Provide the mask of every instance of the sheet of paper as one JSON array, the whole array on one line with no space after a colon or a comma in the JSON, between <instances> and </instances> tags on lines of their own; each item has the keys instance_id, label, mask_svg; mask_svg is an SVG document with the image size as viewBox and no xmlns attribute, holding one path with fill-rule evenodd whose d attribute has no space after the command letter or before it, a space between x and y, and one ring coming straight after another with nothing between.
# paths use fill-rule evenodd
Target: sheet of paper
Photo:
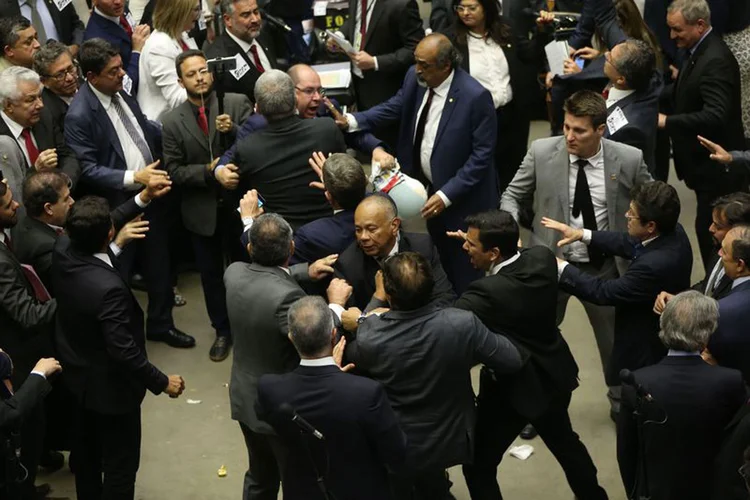
<instances>
[{"instance_id":1,"label":"sheet of paper","mask_svg":"<svg viewBox=\"0 0 750 500\"><path fill-rule=\"evenodd\" d=\"M240 53L237 53L235 57L236 63L236 69L229 71L238 81L248 72L250 68L248 63Z\"/></svg>"},{"instance_id":2,"label":"sheet of paper","mask_svg":"<svg viewBox=\"0 0 750 500\"><path fill-rule=\"evenodd\" d=\"M317 17L318 16L325 16L327 12L328 1L321 1L319 0L314 3L313 8L313 15Z\"/></svg>"},{"instance_id":3,"label":"sheet of paper","mask_svg":"<svg viewBox=\"0 0 750 500\"><path fill-rule=\"evenodd\" d=\"M332 39L343 51L349 54L355 53L356 51L350 42L346 40L343 35L339 33L335 33L328 30L326 30L328 37Z\"/></svg>"},{"instance_id":4,"label":"sheet of paper","mask_svg":"<svg viewBox=\"0 0 750 500\"><path fill-rule=\"evenodd\" d=\"M564 75L564 61L569 58L569 50L567 42L563 41L552 41L545 46L545 51L550 70L555 75Z\"/></svg>"},{"instance_id":5,"label":"sheet of paper","mask_svg":"<svg viewBox=\"0 0 750 500\"><path fill-rule=\"evenodd\" d=\"M622 111L620 107L616 107L610 114L607 118L607 123L609 134L612 135L625 126L629 123L627 119Z\"/></svg>"},{"instance_id":6,"label":"sheet of paper","mask_svg":"<svg viewBox=\"0 0 750 500\"><path fill-rule=\"evenodd\" d=\"M335 63L316 65L312 66L319 75L321 80L321 85L325 88L337 89L338 88L348 88L351 82L351 78L350 63L346 62L341 62L339 63Z\"/></svg>"},{"instance_id":7,"label":"sheet of paper","mask_svg":"<svg viewBox=\"0 0 750 500\"><path fill-rule=\"evenodd\" d=\"M123 89L128 95L132 96L132 90L133 82L129 75L126 73L123 77Z\"/></svg>"}]
</instances>

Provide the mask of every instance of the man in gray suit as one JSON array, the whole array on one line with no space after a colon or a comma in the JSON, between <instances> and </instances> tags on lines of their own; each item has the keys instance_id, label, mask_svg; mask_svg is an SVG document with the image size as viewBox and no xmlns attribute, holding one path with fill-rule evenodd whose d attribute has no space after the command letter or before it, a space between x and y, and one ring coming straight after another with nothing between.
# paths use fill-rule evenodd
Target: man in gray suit
<instances>
[{"instance_id":1,"label":"man in gray suit","mask_svg":"<svg viewBox=\"0 0 750 500\"><path fill-rule=\"evenodd\" d=\"M224 114L219 115L219 101L213 90L213 78L207 67L205 54L197 50L189 50L178 55L175 62L179 83L187 92L189 99L163 117L163 151L165 167L176 186L180 187L182 219L191 236L197 266L200 272L206 307L216 338L209 354L211 361L223 361L228 355L232 340L226 309L225 292L222 280L225 254L239 261L241 248L238 239L241 229L239 220L232 212L236 205L224 190L236 190L239 177L233 164L216 171L215 166L226 148L234 141L238 128L252 112L251 103L244 94L226 94L224 98Z\"/></svg>"},{"instance_id":2,"label":"man in gray suit","mask_svg":"<svg viewBox=\"0 0 750 500\"><path fill-rule=\"evenodd\" d=\"M22 188L26 172L26 166L24 157L22 152L15 141L11 137L5 136L0 136L0 169L2 176L7 182L7 184L11 191L19 195L22 193ZM17 201L20 201L20 196Z\"/></svg>"},{"instance_id":3,"label":"man in gray suit","mask_svg":"<svg viewBox=\"0 0 750 500\"><path fill-rule=\"evenodd\" d=\"M395 499L425 498L440 500L451 498L445 469L458 464L470 463L473 457L475 408L470 372L471 367L481 362L499 374L520 371L527 357L504 336L493 333L471 312L443 306L432 299L432 290L435 284L430 261L419 253L409 251L396 254L385 261L377 279L391 307L391 311L359 318L356 339L351 339L346 347L345 358L362 374L382 383L408 441L405 470L392 478Z\"/></svg>"},{"instance_id":4,"label":"man in gray suit","mask_svg":"<svg viewBox=\"0 0 750 500\"><path fill-rule=\"evenodd\" d=\"M584 244L559 250L560 234L541 225L541 217L548 217L581 229L627 231L625 212L629 209L631 188L652 180L641 151L630 146L603 139L607 116L606 102L602 96L590 91L581 91L572 95L565 103L564 136L535 140L516 175L501 197L501 208L511 213L517 221L520 209L533 201L534 216L529 246L545 245L583 271L605 278L618 278L618 265L613 258L590 254ZM614 307L600 306L582 301L594 331L596 338L604 373L609 362L614 340ZM608 395L613 413L619 411L619 380L605 380L610 388ZM569 294L560 291L558 305L558 325L563 322Z\"/></svg>"},{"instance_id":5,"label":"man in gray suit","mask_svg":"<svg viewBox=\"0 0 750 500\"><path fill-rule=\"evenodd\" d=\"M231 417L239 422L248 449L249 467L244 479L243 500L276 500L280 482L280 467L285 451L274 431L268 424L259 420L255 410L258 381L263 374L284 373L294 370L299 364L298 354L287 336L289 332L287 316L288 310L295 301L306 295L299 283L318 280L333 272L332 265L337 256L332 255L308 265L304 263L288 267L294 248L291 226L278 214L262 214L262 208L257 207L257 191L251 190L248 196L256 208L250 233L250 244L253 263L235 262L228 267L223 277L227 292L227 309L235 343L230 388ZM328 289L328 299L332 307L340 306L342 310L351 293L351 288L342 280L334 279Z\"/></svg>"}]
</instances>

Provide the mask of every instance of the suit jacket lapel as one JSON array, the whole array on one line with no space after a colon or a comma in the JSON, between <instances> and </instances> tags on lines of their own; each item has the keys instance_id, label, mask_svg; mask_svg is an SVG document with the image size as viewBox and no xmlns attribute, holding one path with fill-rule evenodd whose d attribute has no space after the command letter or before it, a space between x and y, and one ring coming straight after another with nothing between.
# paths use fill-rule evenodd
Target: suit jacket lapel
<instances>
[{"instance_id":1,"label":"suit jacket lapel","mask_svg":"<svg viewBox=\"0 0 750 500\"><path fill-rule=\"evenodd\" d=\"M409 130L410 130L410 141L413 145L414 136L416 131L416 126L418 119L418 114L427 89L421 86L418 86L416 94L415 105L414 111L412 114L412 118Z\"/></svg>"},{"instance_id":2,"label":"suit jacket lapel","mask_svg":"<svg viewBox=\"0 0 750 500\"><path fill-rule=\"evenodd\" d=\"M203 132L198 126L196 118L193 113L190 102L186 101L180 107L181 124L190 135L207 151L209 150L206 137Z\"/></svg>"},{"instance_id":3,"label":"suit jacket lapel","mask_svg":"<svg viewBox=\"0 0 750 500\"><path fill-rule=\"evenodd\" d=\"M209 142L213 147L216 151L218 146L215 143L217 135L217 132L215 124L218 113L219 108L218 97L214 91L209 98L209 115L208 119L209 137ZM230 114L229 111L225 109L225 113ZM239 127L241 124L235 124Z\"/></svg>"},{"instance_id":4,"label":"suit jacket lapel","mask_svg":"<svg viewBox=\"0 0 750 500\"><path fill-rule=\"evenodd\" d=\"M13 135L11 131L8 127L4 120L0 119L0 135L4 135L11 138L16 145L18 149L21 153L21 157L23 158L25 169L24 171L29 170L30 166L26 157L16 139Z\"/></svg>"},{"instance_id":5,"label":"suit jacket lapel","mask_svg":"<svg viewBox=\"0 0 750 500\"><path fill-rule=\"evenodd\" d=\"M99 123L100 127L105 130L112 145L115 151L120 157L125 166L126 162L122 146L112 123L107 113L94 93L86 86L80 90L88 92L87 97L95 118Z\"/></svg>"},{"instance_id":6,"label":"suit jacket lapel","mask_svg":"<svg viewBox=\"0 0 750 500\"><path fill-rule=\"evenodd\" d=\"M565 174L561 187L558 191L558 196L561 206L561 214L562 212L566 224L570 224L570 214L569 175L570 161L564 138L559 141L557 151L555 152L550 164L555 165L565 166L564 170L562 170Z\"/></svg>"},{"instance_id":7,"label":"suit jacket lapel","mask_svg":"<svg viewBox=\"0 0 750 500\"><path fill-rule=\"evenodd\" d=\"M454 74L454 78L447 95L445 101L442 113L436 135L434 144L436 145L439 143L441 136L450 120L453 111L458 104L460 90L457 85L457 80L458 74ZM433 154L435 150L433 146Z\"/></svg>"},{"instance_id":8,"label":"suit jacket lapel","mask_svg":"<svg viewBox=\"0 0 750 500\"><path fill-rule=\"evenodd\" d=\"M366 26L366 31L363 46L360 48L364 51L369 43L373 33L375 33L375 28L385 8L384 1L386 0L377 0L375 4L372 8L372 13L369 21ZM363 12L363 16L367 15Z\"/></svg>"},{"instance_id":9,"label":"suit jacket lapel","mask_svg":"<svg viewBox=\"0 0 750 500\"><path fill-rule=\"evenodd\" d=\"M38 123L33 126L32 130L37 143L38 150L41 152L48 149L55 148L53 141L53 131L46 128L44 120L40 119Z\"/></svg>"},{"instance_id":10,"label":"suit jacket lapel","mask_svg":"<svg viewBox=\"0 0 750 500\"><path fill-rule=\"evenodd\" d=\"M624 207L617 207L618 193L618 178L620 174L621 164L618 157L612 150L612 148L608 148L602 143L604 158L604 179L609 225L610 229L616 227L615 221Z\"/></svg>"}]
</instances>

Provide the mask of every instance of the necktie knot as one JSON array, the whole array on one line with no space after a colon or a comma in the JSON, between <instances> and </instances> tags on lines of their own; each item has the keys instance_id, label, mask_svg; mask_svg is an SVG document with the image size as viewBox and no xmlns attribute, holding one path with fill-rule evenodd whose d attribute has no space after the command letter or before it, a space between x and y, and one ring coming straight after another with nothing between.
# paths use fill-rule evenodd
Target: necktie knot
<instances>
[{"instance_id":1,"label":"necktie knot","mask_svg":"<svg viewBox=\"0 0 750 500\"><path fill-rule=\"evenodd\" d=\"M127 33L129 37L132 37L133 31L131 26L124 14L122 16L121 14L119 21L120 25L125 31Z\"/></svg>"}]
</instances>

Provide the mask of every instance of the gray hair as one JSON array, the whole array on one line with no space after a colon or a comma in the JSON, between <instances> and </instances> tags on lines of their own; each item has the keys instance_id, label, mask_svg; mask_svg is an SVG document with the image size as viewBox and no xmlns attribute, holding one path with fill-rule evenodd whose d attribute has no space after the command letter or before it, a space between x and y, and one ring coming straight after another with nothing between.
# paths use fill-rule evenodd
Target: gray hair
<instances>
[{"instance_id":1,"label":"gray hair","mask_svg":"<svg viewBox=\"0 0 750 500\"><path fill-rule=\"evenodd\" d=\"M647 89L653 76L656 65L656 55L652 47L647 43L641 40L634 39L630 39L620 45L621 54L617 61L612 61L616 64L616 68L626 80L630 88L638 91Z\"/></svg>"},{"instance_id":2,"label":"gray hair","mask_svg":"<svg viewBox=\"0 0 750 500\"><path fill-rule=\"evenodd\" d=\"M289 333L292 341L300 356L307 357L321 356L327 354L327 349L331 347L331 336L334 326L332 315L324 299L319 296L308 296L300 299L293 303L288 312Z\"/></svg>"},{"instance_id":3,"label":"gray hair","mask_svg":"<svg viewBox=\"0 0 750 500\"><path fill-rule=\"evenodd\" d=\"M273 69L264 72L256 82L254 89L255 100L261 114L270 122L291 116L295 112L296 106L295 86L291 77L282 71Z\"/></svg>"},{"instance_id":4,"label":"gray hair","mask_svg":"<svg viewBox=\"0 0 750 500\"><path fill-rule=\"evenodd\" d=\"M336 201L343 210L354 210L365 196L368 182L361 163L354 158L345 153L334 153L326 159L323 170L323 179L325 187L332 199Z\"/></svg>"},{"instance_id":5,"label":"gray hair","mask_svg":"<svg viewBox=\"0 0 750 500\"><path fill-rule=\"evenodd\" d=\"M672 14L673 13L680 12L689 26L697 23L699 19L703 19L707 26L711 26L711 13L710 8L706 0L674 0L668 8L668 13Z\"/></svg>"},{"instance_id":6,"label":"gray hair","mask_svg":"<svg viewBox=\"0 0 750 500\"><path fill-rule=\"evenodd\" d=\"M19 15L20 16L0 17L0 54L5 46L14 47L20 38L19 33L31 27L30 21L24 17Z\"/></svg>"},{"instance_id":7,"label":"gray hair","mask_svg":"<svg viewBox=\"0 0 750 500\"><path fill-rule=\"evenodd\" d=\"M17 100L22 96L19 88L19 82L31 82L40 85L40 78L37 73L30 69L19 66L12 66L0 72L0 102L4 105L8 100L13 101Z\"/></svg>"},{"instance_id":8,"label":"gray hair","mask_svg":"<svg viewBox=\"0 0 750 500\"><path fill-rule=\"evenodd\" d=\"M684 351L700 351L707 345L710 335L716 330L719 313L718 302L713 299L693 290L689 290L678 294L668 301L660 319L660 328L659 337L661 341L667 348Z\"/></svg>"},{"instance_id":9,"label":"gray hair","mask_svg":"<svg viewBox=\"0 0 750 500\"><path fill-rule=\"evenodd\" d=\"M238 1L239 0L221 0L220 6L221 12L222 14L226 14L231 15L234 11L234 3Z\"/></svg>"},{"instance_id":10,"label":"gray hair","mask_svg":"<svg viewBox=\"0 0 750 500\"><path fill-rule=\"evenodd\" d=\"M75 60L66 45L60 42L53 40L49 40L46 44L42 45L40 49L33 55L33 70L41 76L47 77L50 76L48 72L49 66L53 64L58 58L64 54L68 54L71 58L71 62Z\"/></svg>"},{"instance_id":11,"label":"gray hair","mask_svg":"<svg viewBox=\"0 0 750 500\"><path fill-rule=\"evenodd\" d=\"M253 261L261 265L270 267L284 265L291 255L290 244L292 241L292 228L284 218L277 214L273 213L260 215L254 222L250 230L249 240L251 245Z\"/></svg>"}]
</instances>

